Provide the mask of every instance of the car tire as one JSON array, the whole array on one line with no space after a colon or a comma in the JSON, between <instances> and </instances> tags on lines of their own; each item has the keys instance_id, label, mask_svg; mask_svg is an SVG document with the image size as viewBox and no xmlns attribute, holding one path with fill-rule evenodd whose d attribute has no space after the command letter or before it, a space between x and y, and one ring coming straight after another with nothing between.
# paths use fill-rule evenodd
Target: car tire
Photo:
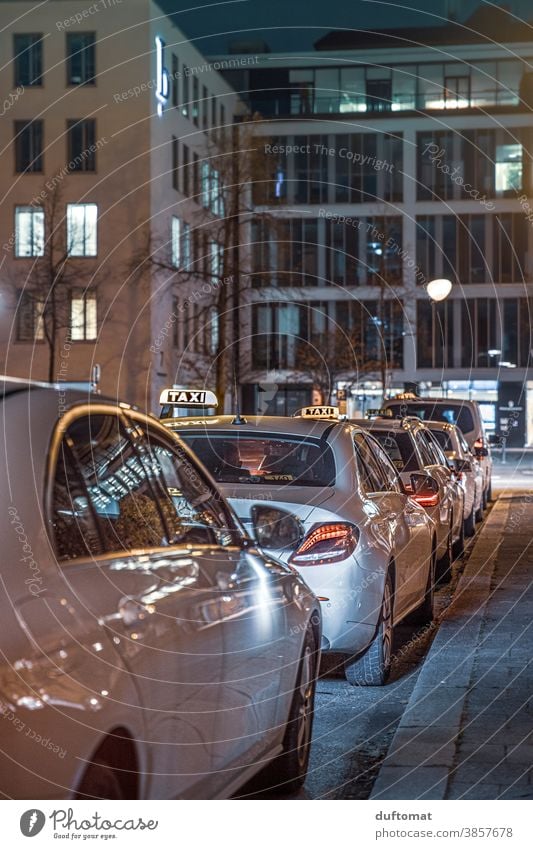
<instances>
[{"instance_id":1,"label":"car tire","mask_svg":"<svg viewBox=\"0 0 533 849\"><path fill-rule=\"evenodd\" d=\"M480 506L478 510L476 511L475 516L476 523L480 523L483 521L484 513L484 501L483 498Z\"/></svg>"},{"instance_id":2,"label":"car tire","mask_svg":"<svg viewBox=\"0 0 533 849\"><path fill-rule=\"evenodd\" d=\"M315 637L311 625L308 625L299 665L298 676L293 694L289 716L283 741L283 752L277 757L261 772L261 785L263 789L288 794L297 792L303 785L306 778L310 753L314 710L314 701L317 673L317 649Z\"/></svg>"},{"instance_id":3,"label":"car tire","mask_svg":"<svg viewBox=\"0 0 533 849\"><path fill-rule=\"evenodd\" d=\"M361 657L346 659L344 664L345 676L349 684L353 686L380 686L386 683L390 673L392 654L393 622L393 587L390 573L386 576L382 603L377 630L373 640L369 647Z\"/></svg>"},{"instance_id":4,"label":"car tire","mask_svg":"<svg viewBox=\"0 0 533 849\"><path fill-rule=\"evenodd\" d=\"M465 523L464 520L461 524L460 534L459 537L453 544L452 552L454 561L460 558L464 554L465 542Z\"/></svg>"},{"instance_id":5,"label":"car tire","mask_svg":"<svg viewBox=\"0 0 533 849\"><path fill-rule=\"evenodd\" d=\"M89 798L98 799L107 799L120 800L124 799L120 782L114 769L107 763L103 760L97 758L91 763L87 767L83 776L75 797L77 799L85 799Z\"/></svg>"},{"instance_id":6,"label":"car tire","mask_svg":"<svg viewBox=\"0 0 533 849\"><path fill-rule=\"evenodd\" d=\"M453 520L447 538L446 552L440 559L437 564L437 574L436 579L438 584L448 583L451 578L451 571L453 559L453 545L452 541L453 535Z\"/></svg>"},{"instance_id":7,"label":"car tire","mask_svg":"<svg viewBox=\"0 0 533 849\"><path fill-rule=\"evenodd\" d=\"M434 597L436 569L436 543L434 543L431 558L431 562L423 601L420 606L413 611L409 616L409 623L416 625L428 625L433 621L434 615Z\"/></svg>"},{"instance_id":8,"label":"car tire","mask_svg":"<svg viewBox=\"0 0 533 849\"><path fill-rule=\"evenodd\" d=\"M472 537L475 532L475 511L473 506L471 513L464 521L464 532L467 537Z\"/></svg>"},{"instance_id":9,"label":"car tire","mask_svg":"<svg viewBox=\"0 0 533 849\"><path fill-rule=\"evenodd\" d=\"M484 506L486 509L487 504L492 501L492 484L490 479L488 486L484 492L485 499L484 502Z\"/></svg>"}]
</instances>

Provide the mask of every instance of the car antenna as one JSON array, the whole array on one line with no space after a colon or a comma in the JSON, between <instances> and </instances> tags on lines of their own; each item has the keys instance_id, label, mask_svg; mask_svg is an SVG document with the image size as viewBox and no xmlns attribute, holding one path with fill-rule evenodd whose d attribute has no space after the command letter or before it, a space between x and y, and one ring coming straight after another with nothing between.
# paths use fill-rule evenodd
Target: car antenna
<instances>
[{"instance_id":1,"label":"car antenna","mask_svg":"<svg viewBox=\"0 0 533 849\"><path fill-rule=\"evenodd\" d=\"M234 402L235 408L235 415L231 423L234 425L242 425L247 424L247 420L241 416L239 398L237 386L236 377L235 367L234 365L233 374Z\"/></svg>"}]
</instances>

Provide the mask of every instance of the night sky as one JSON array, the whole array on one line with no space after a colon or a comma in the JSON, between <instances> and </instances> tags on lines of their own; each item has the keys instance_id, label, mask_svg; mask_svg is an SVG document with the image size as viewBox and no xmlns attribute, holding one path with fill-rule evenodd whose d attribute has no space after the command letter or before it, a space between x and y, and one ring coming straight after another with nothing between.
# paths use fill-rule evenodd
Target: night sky
<instances>
[{"instance_id":1,"label":"night sky","mask_svg":"<svg viewBox=\"0 0 533 849\"><path fill-rule=\"evenodd\" d=\"M176 23L204 54L209 55L227 52L230 41L258 39L266 41L273 52L313 50L313 44L320 36L333 29L350 27L369 28L422 26L443 23L448 11L455 12L459 21L464 21L481 3L477 0L407 0L403 2L380 2L376 0L336 0L331 5L323 0L235 0L231 2L209 3L209 0L157 0L166 11L176 11ZM519 18L531 19L531 0L508 0L507 5Z\"/></svg>"}]
</instances>

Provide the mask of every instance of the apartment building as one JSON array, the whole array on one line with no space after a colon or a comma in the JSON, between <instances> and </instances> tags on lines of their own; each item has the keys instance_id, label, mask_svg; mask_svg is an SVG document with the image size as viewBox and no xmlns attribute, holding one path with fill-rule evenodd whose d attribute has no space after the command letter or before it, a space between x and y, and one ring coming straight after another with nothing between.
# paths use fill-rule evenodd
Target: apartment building
<instances>
[{"instance_id":1,"label":"apartment building","mask_svg":"<svg viewBox=\"0 0 533 849\"><path fill-rule=\"evenodd\" d=\"M248 324L250 343L245 358L250 364L243 390L248 406L286 412L310 400L309 365L330 367L331 381L348 395L348 409L355 413L375 404L382 392L381 360L386 359L386 390L392 392L416 383L423 394L465 396L480 400L489 431L511 427L508 445L533 441L533 383L530 379L533 234L531 155L533 151L533 44L530 27L518 23L502 10L484 8L465 21L416 30L351 31L333 32L318 41L313 52L279 56L265 51L255 66L224 73L230 84L247 95L249 109L262 115L263 150L273 159L272 177L256 208L269 213L274 224L258 219L253 235L254 264ZM431 279L445 277L454 283L450 296L440 304L430 302L425 286ZM337 336L353 347L358 367L334 369Z\"/></svg>"},{"instance_id":2,"label":"apartment building","mask_svg":"<svg viewBox=\"0 0 533 849\"><path fill-rule=\"evenodd\" d=\"M213 138L232 122L238 99L217 69L225 63L209 63L189 42L172 19L150 0L98 0L94 3L54 0L39 4L1 1L0 6L0 86L6 97L0 108L0 344L3 373L70 382L91 380L98 365L101 391L157 412L160 388L206 372L216 340L216 316L191 334L196 310L202 310L220 259L220 248L204 236L198 222L201 215L216 215L217 175L211 164ZM47 340L54 318L54 297L61 306L57 314L52 368Z\"/></svg>"}]
</instances>

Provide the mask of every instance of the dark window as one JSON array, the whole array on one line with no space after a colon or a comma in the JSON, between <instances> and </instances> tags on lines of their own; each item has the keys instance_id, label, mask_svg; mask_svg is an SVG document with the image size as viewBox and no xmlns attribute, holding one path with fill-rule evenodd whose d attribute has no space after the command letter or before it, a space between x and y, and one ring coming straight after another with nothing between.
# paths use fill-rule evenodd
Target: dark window
<instances>
[{"instance_id":1,"label":"dark window","mask_svg":"<svg viewBox=\"0 0 533 849\"><path fill-rule=\"evenodd\" d=\"M454 332L454 323L453 319L454 301L446 301L438 303L432 303L427 300L418 300L417 305L417 364L419 368L424 367L436 368L453 366Z\"/></svg>"},{"instance_id":2,"label":"dark window","mask_svg":"<svg viewBox=\"0 0 533 849\"><path fill-rule=\"evenodd\" d=\"M179 103L179 64L178 57L174 54L172 54L172 103L173 107L177 107Z\"/></svg>"},{"instance_id":3,"label":"dark window","mask_svg":"<svg viewBox=\"0 0 533 849\"><path fill-rule=\"evenodd\" d=\"M387 478L374 453L368 440L360 433L355 433L354 438L355 454L361 482L363 487L366 492L383 492L389 489Z\"/></svg>"},{"instance_id":4,"label":"dark window","mask_svg":"<svg viewBox=\"0 0 533 849\"><path fill-rule=\"evenodd\" d=\"M365 434L365 438L370 445L371 450L374 454L384 476L386 481L388 490L396 492L401 492L401 486L399 482L398 474L386 451L383 450L379 443Z\"/></svg>"},{"instance_id":5,"label":"dark window","mask_svg":"<svg viewBox=\"0 0 533 849\"><path fill-rule=\"evenodd\" d=\"M80 85L95 84L95 33L71 33L67 34L67 85Z\"/></svg>"},{"instance_id":6,"label":"dark window","mask_svg":"<svg viewBox=\"0 0 533 849\"><path fill-rule=\"evenodd\" d=\"M172 185L175 190L179 190L179 143L178 139L174 136L172 136Z\"/></svg>"},{"instance_id":7,"label":"dark window","mask_svg":"<svg viewBox=\"0 0 533 849\"><path fill-rule=\"evenodd\" d=\"M199 124L199 79L195 76L193 78L193 87L192 118L195 125L198 126Z\"/></svg>"},{"instance_id":8,"label":"dark window","mask_svg":"<svg viewBox=\"0 0 533 849\"><path fill-rule=\"evenodd\" d=\"M44 306L43 300L35 293L25 288L20 294L17 306L16 318L17 334L17 341L24 342L32 342L44 340L44 330L42 317Z\"/></svg>"},{"instance_id":9,"label":"dark window","mask_svg":"<svg viewBox=\"0 0 533 849\"><path fill-rule=\"evenodd\" d=\"M417 194L418 200L448 200L460 195L458 182L452 180L454 161L454 133L450 131L440 131L436 132L417 133Z\"/></svg>"},{"instance_id":10,"label":"dark window","mask_svg":"<svg viewBox=\"0 0 533 849\"><path fill-rule=\"evenodd\" d=\"M189 101L190 99L189 71L189 69L185 64L183 67L183 94L182 113L185 117L189 117L190 105Z\"/></svg>"},{"instance_id":11,"label":"dark window","mask_svg":"<svg viewBox=\"0 0 533 849\"><path fill-rule=\"evenodd\" d=\"M43 171L43 121L39 120L32 121L14 121L15 141L15 167L17 173L34 172L39 173Z\"/></svg>"},{"instance_id":12,"label":"dark window","mask_svg":"<svg viewBox=\"0 0 533 849\"><path fill-rule=\"evenodd\" d=\"M203 129L207 129L208 127L209 101L207 86L202 86L202 125Z\"/></svg>"},{"instance_id":13,"label":"dark window","mask_svg":"<svg viewBox=\"0 0 533 849\"><path fill-rule=\"evenodd\" d=\"M501 213L493 217L493 249L494 255L493 276L494 282L509 283L521 283L530 279L526 264L527 242L527 231L528 223L525 216L521 213Z\"/></svg>"},{"instance_id":14,"label":"dark window","mask_svg":"<svg viewBox=\"0 0 533 849\"><path fill-rule=\"evenodd\" d=\"M378 441L387 454L394 466L399 472L406 471L417 471L420 467L420 463L414 442L409 434L402 430L391 430L387 432L376 430L372 431L372 434Z\"/></svg>"},{"instance_id":15,"label":"dark window","mask_svg":"<svg viewBox=\"0 0 533 849\"><path fill-rule=\"evenodd\" d=\"M290 439L290 437L259 433L244 433L240 434L211 431L208 436L180 431L180 435L210 472L217 482L228 482L252 484L265 484L272 483L305 486L333 486L335 482L335 465L332 451L325 441L309 438Z\"/></svg>"},{"instance_id":16,"label":"dark window","mask_svg":"<svg viewBox=\"0 0 533 849\"><path fill-rule=\"evenodd\" d=\"M68 138L68 158L70 171L92 172L96 171L96 153L95 149L96 129L96 123L94 119L72 119L67 122Z\"/></svg>"},{"instance_id":17,"label":"dark window","mask_svg":"<svg viewBox=\"0 0 533 849\"><path fill-rule=\"evenodd\" d=\"M183 145L182 150L182 184L183 194L188 197L190 196L190 153L188 145Z\"/></svg>"},{"instance_id":18,"label":"dark window","mask_svg":"<svg viewBox=\"0 0 533 849\"><path fill-rule=\"evenodd\" d=\"M461 402L448 401L442 404L434 404L429 400L427 401L417 401L387 402L386 407L392 410L394 416L415 416L423 420L440 421L457 425L465 434L474 429L474 422L469 408L464 406Z\"/></svg>"},{"instance_id":19,"label":"dark window","mask_svg":"<svg viewBox=\"0 0 533 849\"><path fill-rule=\"evenodd\" d=\"M391 109L392 89L392 82L390 78L388 79L367 79L366 84L366 101L368 111L387 111Z\"/></svg>"},{"instance_id":20,"label":"dark window","mask_svg":"<svg viewBox=\"0 0 533 849\"><path fill-rule=\"evenodd\" d=\"M99 414L80 418L69 427L59 457L53 493L53 527L58 556L62 560L109 552L142 549L189 542L227 545L232 542L232 516L222 503L217 502L215 494L182 449L171 449L166 442L143 427L137 427L133 439L127 434L120 419L116 416Z\"/></svg>"},{"instance_id":21,"label":"dark window","mask_svg":"<svg viewBox=\"0 0 533 849\"><path fill-rule=\"evenodd\" d=\"M15 77L14 82L15 86L38 86L42 85L42 34L14 34L14 63Z\"/></svg>"}]
</instances>

